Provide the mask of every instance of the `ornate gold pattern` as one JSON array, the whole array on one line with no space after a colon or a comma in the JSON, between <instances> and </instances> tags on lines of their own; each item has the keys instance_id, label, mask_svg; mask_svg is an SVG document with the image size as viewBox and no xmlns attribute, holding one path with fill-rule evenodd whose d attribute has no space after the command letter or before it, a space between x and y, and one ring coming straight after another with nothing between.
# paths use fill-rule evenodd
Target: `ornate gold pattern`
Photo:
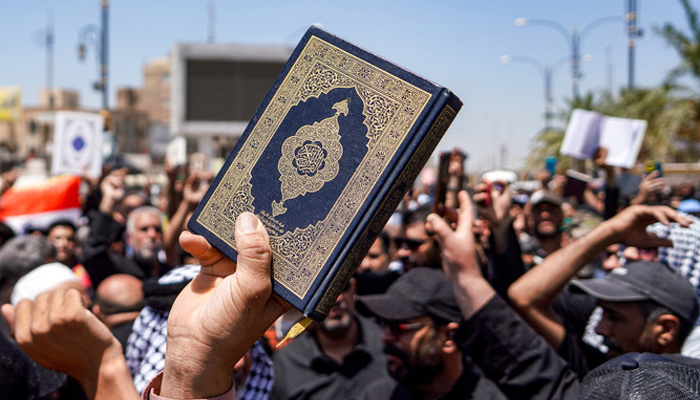
<instances>
[{"instance_id":1,"label":"ornate gold pattern","mask_svg":"<svg viewBox=\"0 0 700 400\"><path fill-rule=\"evenodd\" d=\"M413 183L449 126L456 116L456 111L447 105L442 111L431 127L429 132L411 157L408 165L399 178L392 186L379 208L381 211L375 215L362 233L361 237L366 237L370 231L379 232L385 225L403 197L404 193L399 188L407 188ZM367 242L362 246L354 246L346 257L344 262L323 297L316 307L316 312L326 315L334 304L338 296L352 276L352 266L358 265L362 258L367 252L371 243Z\"/></svg>"},{"instance_id":2,"label":"ornate gold pattern","mask_svg":"<svg viewBox=\"0 0 700 400\"><path fill-rule=\"evenodd\" d=\"M284 202L310 192L316 192L322 188L325 183L330 181L337 176L339 169L339 161L342 155L342 146L340 142L338 116L349 114L347 99L333 105L336 114L319 122L314 122L312 126L306 125L300 128L295 135L286 139L282 146L282 156L277 164L280 176L282 198L280 202L272 201L273 217L286 213L287 209L283 207Z\"/></svg>"},{"instance_id":3,"label":"ornate gold pattern","mask_svg":"<svg viewBox=\"0 0 700 400\"><path fill-rule=\"evenodd\" d=\"M250 184L252 169L291 108L299 103L338 88L353 88L362 101L368 139L367 152L325 219L313 225L297 228L280 236L271 236L274 279L300 298L304 297L355 215L400 145L429 101L430 94L317 37L311 37L251 132L246 144L242 146L198 218L198 222L235 249L233 234L234 221L241 212L254 210ZM255 145L251 145L253 137Z\"/></svg>"}]
</instances>

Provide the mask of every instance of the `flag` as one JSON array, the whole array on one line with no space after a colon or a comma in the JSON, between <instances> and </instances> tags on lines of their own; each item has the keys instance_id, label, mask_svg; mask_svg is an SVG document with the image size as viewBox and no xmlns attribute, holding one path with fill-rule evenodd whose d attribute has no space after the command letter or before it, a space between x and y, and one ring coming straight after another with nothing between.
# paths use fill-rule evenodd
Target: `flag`
<instances>
[{"instance_id":1,"label":"flag","mask_svg":"<svg viewBox=\"0 0 700 400\"><path fill-rule=\"evenodd\" d=\"M52 223L59 220L68 220L76 225L81 215L80 188L81 178L76 175L64 175L51 178L41 183L23 187L14 186L6 191L0 199L0 220L9 226L18 234L26 233L30 229L45 229Z\"/></svg>"}]
</instances>

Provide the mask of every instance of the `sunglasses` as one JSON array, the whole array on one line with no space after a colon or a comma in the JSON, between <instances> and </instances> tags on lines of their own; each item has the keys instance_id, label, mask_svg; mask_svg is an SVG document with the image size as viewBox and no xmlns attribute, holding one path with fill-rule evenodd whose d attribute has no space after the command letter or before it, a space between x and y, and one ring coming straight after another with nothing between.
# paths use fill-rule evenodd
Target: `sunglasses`
<instances>
[{"instance_id":1,"label":"sunglasses","mask_svg":"<svg viewBox=\"0 0 700 400\"><path fill-rule=\"evenodd\" d=\"M431 322L423 322L407 323L403 323L392 321L381 320L379 321L382 326L389 330L394 337L397 337L406 332L415 331L421 329L426 326L431 326L435 323Z\"/></svg>"},{"instance_id":2,"label":"sunglasses","mask_svg":"<svg viewBox=\"0 0 700 400\"><path fill-rule=\"evenodd\" d=\"M429 239L422 240L406 238L397 238L396 240L396 244L398 248L406 248L410 250L414 250L416 249L426 242Z\"/></svg>"}]
</instances>

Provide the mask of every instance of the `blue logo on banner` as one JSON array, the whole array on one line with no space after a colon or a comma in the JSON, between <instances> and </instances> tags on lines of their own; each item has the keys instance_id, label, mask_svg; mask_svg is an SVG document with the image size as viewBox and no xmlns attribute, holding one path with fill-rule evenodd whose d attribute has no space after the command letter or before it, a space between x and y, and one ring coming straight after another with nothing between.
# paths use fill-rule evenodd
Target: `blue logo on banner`
<instances>
[{"instance_id":1,"label":"blue logo on banner","mask_svg":"<svg viewBox=\"0 0 700 400\"><path fill-rule=\"evenodd\" d=\"M85 145L85 142L82 137L78 136L73 141L73 146L76 151L79 151L83 149Z\"/></svg>"}]
</instances>

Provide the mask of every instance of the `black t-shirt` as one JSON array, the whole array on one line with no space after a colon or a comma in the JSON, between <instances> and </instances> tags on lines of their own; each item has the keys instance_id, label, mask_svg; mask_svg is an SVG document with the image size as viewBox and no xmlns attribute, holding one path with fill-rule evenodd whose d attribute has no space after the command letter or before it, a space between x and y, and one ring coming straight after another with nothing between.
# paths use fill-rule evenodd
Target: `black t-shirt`
<instances>
[{"instance_id":1,"label":"black t-shirt","mask_svg":"<svg viewBox=\"0 0 700 400\"><path fill-rule=\"evenodd\" d=\"M556 297L552 305L554 312L562 318L566 334L563 342L557 351L560 356L569 363L571 369L581 378L586 375L589 371L607 361L607 355L582 341L591 316L596 306L596 299L584 293L573 292L567 287Z\"/></svg>"}]
</instances>

